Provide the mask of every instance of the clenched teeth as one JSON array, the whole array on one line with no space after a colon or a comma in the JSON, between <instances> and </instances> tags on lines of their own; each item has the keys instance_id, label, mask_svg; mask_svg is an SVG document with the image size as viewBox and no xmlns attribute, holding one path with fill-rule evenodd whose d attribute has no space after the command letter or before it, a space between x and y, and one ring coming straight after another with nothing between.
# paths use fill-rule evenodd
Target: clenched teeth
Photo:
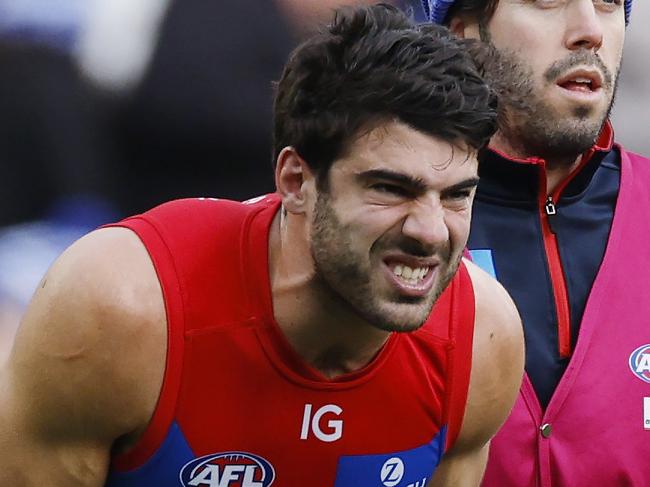
<instances>
[{"instance_id":1,"label":"clenched teeth","mask_svg":"<svg viewBox=\"0 0 650 487\"><path fill-rule=\"evenodd\" d=\"M412 268L408 266L399 264L394 266L392 270L394 274L411 285L415 285L422 281L429 271L429 267L424 267Z\"/></svg>"}]
</instances>

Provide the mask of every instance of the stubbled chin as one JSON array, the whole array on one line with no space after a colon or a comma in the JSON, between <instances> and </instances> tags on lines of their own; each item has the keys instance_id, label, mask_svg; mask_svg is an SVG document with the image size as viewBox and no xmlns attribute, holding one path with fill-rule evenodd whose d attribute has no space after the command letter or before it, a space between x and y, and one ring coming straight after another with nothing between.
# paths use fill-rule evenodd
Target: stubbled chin
<instances>
[{"instance_id":1,"label":"stubbled chin","mask_svg":"<svg viewBox=\"0 0 650 487\"><path fill-rule=\"evenodd\" d=\"M392 331L413 331L418 329L422 326L429 316L432 306L429 306L424 300L417 303L396 302L382 303L379 312L383 316L387 326Z\"/></svg>"}]
</instances>

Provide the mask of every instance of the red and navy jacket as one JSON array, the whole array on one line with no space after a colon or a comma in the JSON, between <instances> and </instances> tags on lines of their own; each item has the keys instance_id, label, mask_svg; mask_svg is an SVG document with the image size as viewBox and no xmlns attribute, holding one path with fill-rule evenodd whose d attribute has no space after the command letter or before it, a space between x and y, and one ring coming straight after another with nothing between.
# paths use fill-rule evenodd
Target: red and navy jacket
<instances>
[{"instance_id":1,"label":"red and navy jacket","mask_svg":"<svg viewBox=\"0 0 650 487\"><path fill-rule=\"evenodd\" d=\"M474 203L471 232L468 245L473 260L502 283L516 302L523 321L526 343L526 370L543 408L547 405L568 364L579 333L581 320L591 288L602 261L609 235L620 182L620 153L613 143L613 132L608 122L594 147L584 154L578 167L551 194L547 196L545 161L535 158L516 160L492 150L487 151L479 166L480 181Z\"/></svg>"},{"instance_id":2,"label":"red and navy jacket","mask_svg":"<svg viewBox=\"0 0 650 487\"><path fill-rule=\"evenodd\" d=\"M469 275L463 264L419 331L392 334L379 354L364 369L329 380L303 360L290 346L274 319L268 267L268 233L280 205L279 196L270 195L245 204L220 200L200 199L172 202L118 224L136 231L152 258L163 291L168 323L168 351L164 381L158 404L148 429L134 449L113 459L107 485L111 487L143 486L246 487L363 487L367 486L424 487L443 456L459 434L468 392L474 321L474 296Z\"/></svg>"}]
</instances>

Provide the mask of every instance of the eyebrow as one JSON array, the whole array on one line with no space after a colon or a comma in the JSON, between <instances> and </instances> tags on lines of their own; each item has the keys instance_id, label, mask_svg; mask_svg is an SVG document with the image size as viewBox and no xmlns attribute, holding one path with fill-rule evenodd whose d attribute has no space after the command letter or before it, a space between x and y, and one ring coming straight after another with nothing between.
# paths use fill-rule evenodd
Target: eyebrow
<instances>
[{"instance_id":1,"label":"eyebrow","mask_svg":"<svg viewBox=\"0 0 650 487\"><path fill-rule=\"evenodd\" d=\"M409 188L416 192L423 192L427 189L427 184L422 178L409 175L404 173L381 169L375 169L362 172L356 175L356 179L362 182L367 182L373 180L380 180L393 182Z\"/></svg>"},{"instance_id":2,"label":"eyebrow","mask_svg":"<svg viewBox=\"0 0 650 487\"><path fill-rule=\"evenodd\" d=\"M427 183L421 178L398 172L382 169L364 171L356 175L357 181L366 182L373 180L377 180L390 181L407 187L416 192L425 192L428 187ZM481 179L478 177L471 177L444 189L442 193L450 193L476 187Z\"/></svg>"},{"instance_id":3,"label":"eyebrow","mask_svg":"<svg viewBox=\"0 0 650 487\"><path fill-rule=\"evenodd\" d=\"M472 177L446 188L441 192L444 194L448 194L467 189L471 189L477 186L480 180L480 177Z\"/></svg>"}]
</instances>

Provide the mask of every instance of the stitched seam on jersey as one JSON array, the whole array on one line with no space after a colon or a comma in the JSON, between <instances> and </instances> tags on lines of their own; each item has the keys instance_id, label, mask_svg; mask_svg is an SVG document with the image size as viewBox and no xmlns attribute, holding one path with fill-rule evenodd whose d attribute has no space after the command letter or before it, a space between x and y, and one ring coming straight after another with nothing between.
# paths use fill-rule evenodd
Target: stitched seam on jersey
<instances>
[{"instance_id":1,"label":"stitched seam on jersey","mask_svg":"<svg viewBox=\"0 0 650 487\"><path fill-rule=\"evenodd\" d=\"M166 252L166 260L171 266L178 290L178 304L180 308L177 312L183 322L177 324L173 336L171 322L172 312L170 298L162 281L157 262L149 247L145 243L142 236L135 229L118 223L112 226L127 228L139 237L152 262L162 291L165 309L167 332L167 346L163 379L161 388L151 420L138 440L131 449L113 458L112 462L118 471L128 471L133 470L145 464L163 443L167 433L173 422L178 403L178 396L181 386L184 364L184 349L185 343L184 324L186 320L185 309L185 298L181 281L176 264L168 245L157 228L152 222L141 216L137 216L128 219L123 222L140 221L151 229ZM169 406L162 411L159 406L168 402ZM159 442L157 438L151 438L152 434L161 438ZM175 363L179 364L174 368Z\"/></svg>"},{"instance_id":2,"label":"stitched seam on jersey","mask_svg":"<svg viewBox=\"0 0 650 487\"><path fill-rule=\"evenodd\" d=\"M342 390L354 388L362 385L373 379L383 368L396 349L401 337L397 334L392 334L390 340L380 352L381 356L377 356L370 364L360 370L347 375L351 376L348 380L344 379L340 380L328 380L324 377L322 380L305 377L294 371L288 366L282 355L283 351L278 351L274 345L266 342L276 339L266 337L261 335L261 328L257 328L255 332L260 345L273 368L285 379L299 386L315 390L330 389ZM270 332L277 336L276 329Z\"/></svg>"}]
</instances>

